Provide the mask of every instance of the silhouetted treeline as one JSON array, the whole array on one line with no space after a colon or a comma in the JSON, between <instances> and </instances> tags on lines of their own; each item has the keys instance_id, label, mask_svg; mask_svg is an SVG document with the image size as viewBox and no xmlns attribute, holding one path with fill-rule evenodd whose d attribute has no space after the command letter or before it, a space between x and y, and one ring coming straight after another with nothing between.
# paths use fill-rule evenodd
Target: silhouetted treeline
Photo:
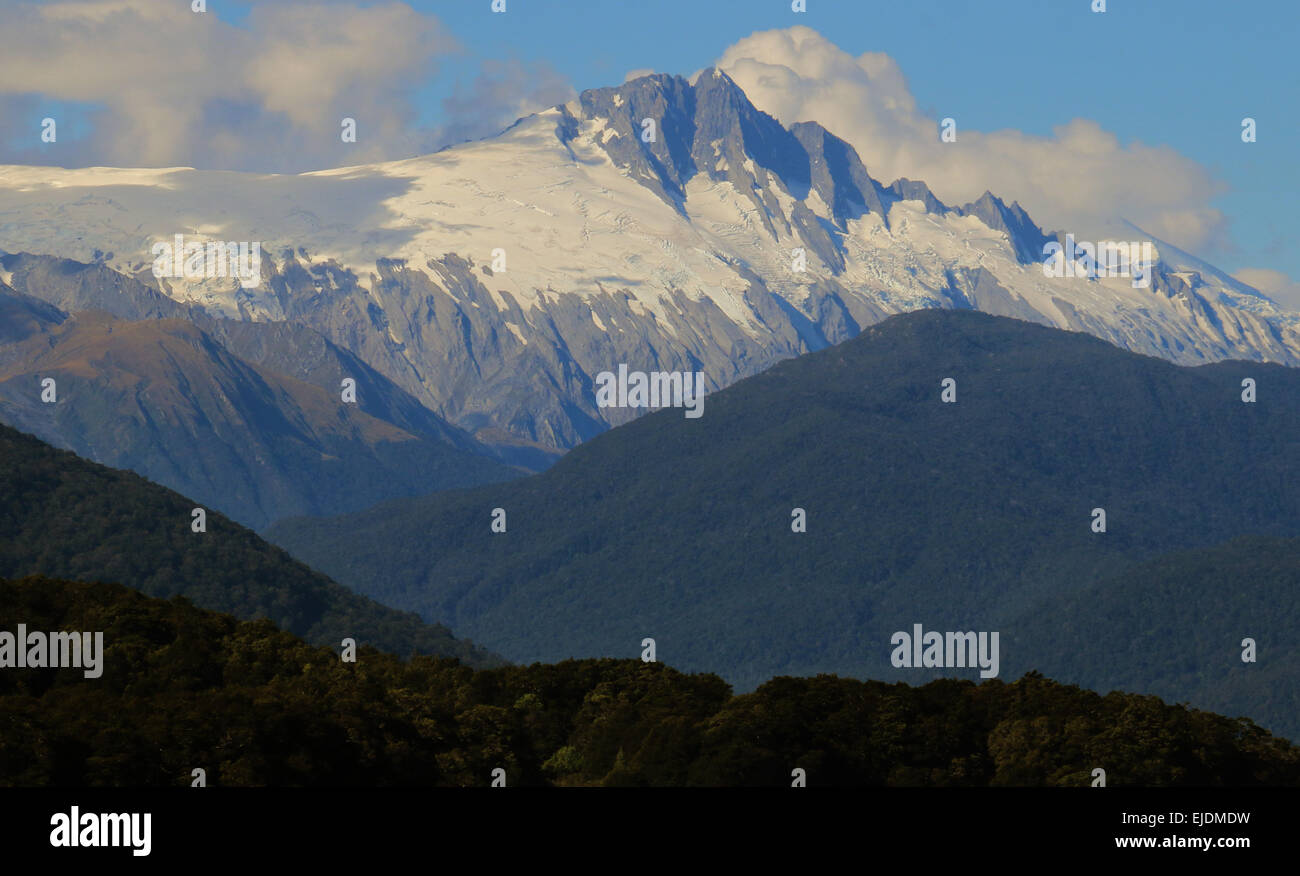
<instances>
[{"instance_id":1,"label":"silhouetted treeline","mask_svg":"<svg viewBox=\"0 0 1300 876\"><path fill-rule=\"evenodd\" d=\"M189 785L193 769L203 768L209 785L488 785L494 768L504 768L509 785L789 785L793 769L805 769L809 785L1089 785L1094 768L1106 769L1107 785L1228 784L1300 784L1300 750L1248 722L1165 704L1154 697L1117 693L1102 696L1031 674L1014 683L941 680L917 687L832 677L772 679L754 692L736 697L716 675L685 675L663 664L611 659L474 670L449 659L418 657L404 661L362 645L355 663L344 663L337 652L307 644L265 621L244 622L195 607L182 598L155 600L121 586L31 578L0 582L0 629L104 631L103 677L87 680L80 669L0 669L0 782L10 785Z\"/></svg>"}]
</instances>

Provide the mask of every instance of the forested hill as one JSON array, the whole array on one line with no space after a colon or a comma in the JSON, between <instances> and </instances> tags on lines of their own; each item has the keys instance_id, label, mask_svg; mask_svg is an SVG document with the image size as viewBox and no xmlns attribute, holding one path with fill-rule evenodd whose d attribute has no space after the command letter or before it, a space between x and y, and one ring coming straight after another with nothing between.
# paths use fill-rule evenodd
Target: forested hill
<instances>
[{"instance_id":1,"label":"forested hill","mask_svg":"<svg viewBox=\"0 0 1300 876\"><path fill-rule=\"evenodd\" d=\"M688 420L678 408L651 413L588 441L539 475L494 485L390 501L348 516L283 520L266 534L304 561L357 591L446 624L516 662L635 654L643 636L657 639L660 658L686 670L716 672L743 690L778 675L840 674L864 678L925 680L890 664L890 634L919 622L934 630L997 630L1034 648L1003 654L1023 670L1066 664L1054 636L1072 617L1033 611L1046 599L1099 585L1162 555L1250 536L1300 537L1300 370L1262 363L1224 362L1189 368L1122 350L1090 336L975 312L928 310L891 317L838 346L794 359L705 397L702 417ZM1217 635L1224 662L1203 670L1224 679L1235 645L1250 634L1209 615L1194 636L1208 643ZM1157 623L1143 646L1177 660L1190 653L1186 630ZM1142 596L1131 588L1109 588L1103 609L1131 616ZM1262 661L1295 646L1297 625L1284 623ZM1251 591L1256 581L1230 575L1205 578L1204 589L1224 584ZM1184 686L1169 695L1192 702L1204 687ZM506 514L506 532L491 528L494 507ZM1128 676L1137 691L1162 679ZM1099 675L1070 679L1092 687ZM1297 617L1288 603L1278 617Z\"/></svg>"},{"instance_id":2,"label":"forested hill","mask_svg":"<svg viewBox=\"0 0 1300 876\"><path fill-rule=\"evenodd\" d=\"M118 582L159 598L182 594L197 605L248 619L263 617L312 642L338 644L345 636L398 654L420 653L453 656L475 665L498 665L503 661L467 641L455 639L446 627L425 623L412 613L395 610L352 592L311 569L243 527L208 509L205 533L192 532L194 502L133 473L107 468L54 448L31 436L0 426L0 576L41 574L76 580Z\"/></svg>"},{"instance_id":3,"label":"forested hill","mask_svg":"<svg viewBox=\"0 0 1300 876\"><path fill-rule=\"evenodd\" d=\"M0 582L0 617L33 630L103 631L102 676L88 680L80 669L7 669L0 673L0 783L12 785L183 786L202 768L208 785L488 785L495 770L504 770L507 785L790 785L793 770L804 770L808 785L1089 786L1100 768L1108 786L1300 784L1300 750L1251 724L1123 692L1103 696L1030 675L1012 683L939 680L920 687L836 678L776 678L739 697L716 675L687 675L659 663L605 659L474 670L449 660L420 657L407 661L364 647L350 663L332 649L310 646L266 621L246 622L196 608L182 599L154 600L120 586L31 578Z\"/></svg>"},{"instance_id":4,"label":"forested hill","mask_svg":"<svg viewBox=\"0 0 1300 876\"><path fill-rule=\"evenodd\" d=\"M1008 657L1004 667L1010 674L1035 668L1057 679L1103 690L1137 690L1229 715L1245 714L1276 733L1300 739L1300 540L1247 536L1212 547L1173 552L1138 565L1115 578L1077 592L1054 593L1015 622L1003 645ZM1241 659L1247 638L1256 654L1254 662Z\"/></svg>"}]
</instances>

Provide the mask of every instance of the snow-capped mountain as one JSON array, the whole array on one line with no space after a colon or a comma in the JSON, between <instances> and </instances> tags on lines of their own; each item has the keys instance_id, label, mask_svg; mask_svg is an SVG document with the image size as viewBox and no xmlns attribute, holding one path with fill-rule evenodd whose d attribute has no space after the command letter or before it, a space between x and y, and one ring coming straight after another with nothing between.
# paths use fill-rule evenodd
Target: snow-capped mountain
<instances>
[{"instance_id":1,"label":"snow-capped mountain","mask_svg":"<svg viewBox=\"0 0 1300 876\"><path fill-rule=\"evenodd\" d=\"M702 372L706 387L719 388L791 356L842 341L892 313L926 307L970 308L1090 333L1125 348L1190 364L1235 357L1300 365L1300 318L1211 266L1135 230L1133 240L1152 240L1157 261L1144 287L1127 278L1046 277L1042 247L1052 241L1020 207L988 194L967 206L946 206L920 181L877 182L849 145L812 121L785 127L755 108L725 73L710 69L693 81L661 74L583 93L578 100L525 118L497 136L413 159L290 176L201 171L0 167L0 250L99 262L217 315L241 320L301 322L355 354L443 416L488 440L566 448L637 412L595 405L594 375L626 363L630 369ZM262 280L254 286L228 277L194 280L154 276L155 246L181 235L188 241L259 242ZM27 295L18 276L0 277Z\"/></svg>"}]
</instances>

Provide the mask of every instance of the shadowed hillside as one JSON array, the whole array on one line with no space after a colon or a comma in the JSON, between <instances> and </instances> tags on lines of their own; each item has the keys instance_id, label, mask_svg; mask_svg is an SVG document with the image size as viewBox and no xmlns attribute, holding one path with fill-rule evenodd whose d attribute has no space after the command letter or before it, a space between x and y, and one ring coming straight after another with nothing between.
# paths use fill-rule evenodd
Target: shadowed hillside
<instances>
[{"instance_id":1,"label":"shadowed hillside","mask_svg":"<svg viewBox=\"0 0 1300 876\"><path fill-rule=\"evenodd\" d=\"M204 533L192 532L193 501L133 474L97 465L0 425L0 576L43 574L78 580L118 582L156 597L185 596L198 605L248 619L262 617L313 642L337 645L345 637L401 654L416 652L454 656L478 665L495 665L499 659L466 641L455 639L445 627L425 624L414 614L390 609L354 593L296 561L249 530L209 510Z\"/></svg>"},{"instance_id":2,"label":"shadowed hillside","mask_svg":"<svg viewBox=\"0 0 1300 876\"><path fill-rule=\"evenodd\" d=\"M100 463L133 470L257 528L285 515L359 510L383 499L509 479L520 474L461 431L449 425L357 360L303 327L202 319L209 331L181 318L145 318L132 323L95 310L69 314L0 285L0 420ZM356 403L341 400L341 380L354 379ZM56 380L56 403L42 399L42 380Z\"/></svg>"}]
</instances>

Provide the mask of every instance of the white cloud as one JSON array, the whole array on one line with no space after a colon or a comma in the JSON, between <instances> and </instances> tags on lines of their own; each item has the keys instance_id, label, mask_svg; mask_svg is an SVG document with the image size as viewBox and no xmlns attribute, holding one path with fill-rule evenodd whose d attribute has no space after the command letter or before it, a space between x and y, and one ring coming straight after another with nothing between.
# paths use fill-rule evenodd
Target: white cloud
<instances>
[{"instance_id":1,"label":"white cloud","mask_svg":"<svg viewBox=\"0 0 1300 876\"><path fill-rule=\"evenodd\" d=\"M1095 122L1079 118L1056 128L1048 138L1011 130L980 132L957 117L957 142L944 144L939 138L939 120L921 113L897 63L885 53L868 53L853 57L807 26L755 33L728 48L717 62L759 107L787 125L800 121L816 121L854 146L871 174L886 184L901 176L925 181L947 204L962 204L990 190L1008 202L1018 201L1041 226L1102 237L1117 230L1116 220L1127 219L1181 248L1196 251L1222 244L1226 238L1226 219L1208 200L1225 189L1204 167L1172 149L1135 143L1124 145Z\"/></svg>"},{"instance_id":2,"label":"white cloud","mask_svg":"<svg viewBox=\"0 0 1300 876\"><path fill-rule=\"evenodd\" d=\"M219 18L219 3L200 15L190 11L190 3L154 0L25 0L0 6L0 32L6 35L0 56L0 102L11 104L38 94L41 102L58 101L89 113L84 118L59 118L58 148L42 147L35 126L28 145L10 136L0 147L0 162L68 165L184 166L265 171L295 171L360 163L427 152L466 132L481 137L493 123L542 108L530 104L566 87L553 72L507 65L480 73L485 82L468 85L469 100L450 103L444 129L419 129L413 100L417 90L452 56L464 57L454 38L437 19L394 0L367 5L341 0L292 0L254 5L238 27ZM345 145L339 137L343 118L357 119L357 143ZM78 129L92 132L79 140L64 133Z\"/></svg>"},{"instance_id":3,"label":"white cloud","mask_svg":"<svg viewBox=\"0 0 1300 876\"><path fill-rule=\"evenodd\" d=\"M1235 278L1253 287L1271 298L1280 306L1291 311L1300 312L1300 283L1280 271L1261 268L1244 268L1232 274Z\"/></svg>"},{"instance_id":4,"label":"white cloud","mask_svg":"<svg viewBox=\"0 0 1300 876\"><path fill-rule=\"evenodd\" d=\"M492 60L484 61L469 87L459 86L453 94L442 102L447 121L439 131L439 138L446 142L454 143L495 134L525 115L568 101L576 96L573 86L546 62L525 63L512 59L506 61Z\"/></svg>"}]
</instances>

